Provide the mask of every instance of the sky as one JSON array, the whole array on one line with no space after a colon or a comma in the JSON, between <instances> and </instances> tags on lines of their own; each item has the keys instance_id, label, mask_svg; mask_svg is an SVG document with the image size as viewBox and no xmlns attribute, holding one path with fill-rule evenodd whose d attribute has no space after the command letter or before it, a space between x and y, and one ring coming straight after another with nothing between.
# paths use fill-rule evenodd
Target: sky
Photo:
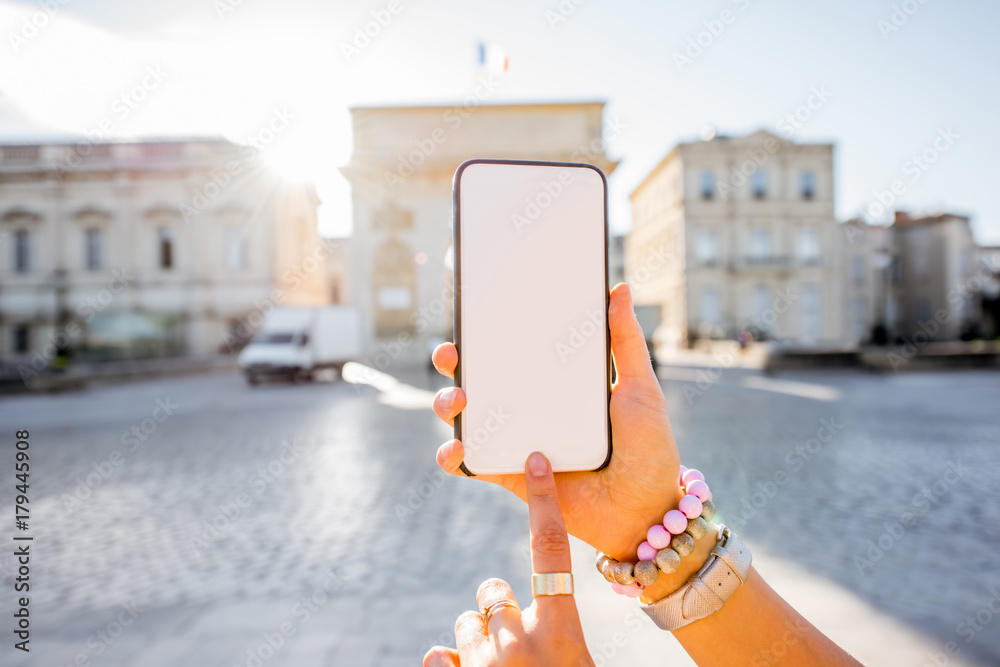
<instances>
[{"instance_id":1,"label":"sky","mask_svg":"<svg viewBox=\"0 0 1000 667\"><path fill-rule=\"evenodd\" d=\"M322 201L319 221L323 234L347 235L351 228L350 189L337 170L349 161L351 146L350 106L452 103L471 94L478 73L477 46L481 41L508 56L509 68L491 102L607 101L605 115L625 128L609 142L609 154L622 162L611 178L611 227L621 233L631 226L628 194L677 142L698 140L707 126L729 136L765 129L801 142L835 142L836 214L840 221L862 214L876 222L889 220L874 204L899 179L905 191L888 206L916 213L946 211L969 215L979 243L1000 246L1000 213L994 181L1000 150L1000 134L994 126L1000 101L1000 3L986 0L850 0L805 3L788 0L641 1L635 0L368 0L361 2L286 0L188 0L160 3L114 0L50 0L48 10L35 3L0 0L0 140L21 140L61 134L98 133L108 138L224 136L238 142L258 133L277 113L292 119L265 150L268 161L287 176L314 181ZM345 48L374 14L392 19L357 53ZM781 120L796 111L800 118L795 127Z\"/></svg>"}]
</instances>

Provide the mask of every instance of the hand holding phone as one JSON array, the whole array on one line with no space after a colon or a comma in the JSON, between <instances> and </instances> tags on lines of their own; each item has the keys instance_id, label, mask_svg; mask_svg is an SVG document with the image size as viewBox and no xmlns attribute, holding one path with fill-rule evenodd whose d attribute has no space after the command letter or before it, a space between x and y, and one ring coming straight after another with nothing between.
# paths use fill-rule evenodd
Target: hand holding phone
<instances>
[{"instance_id":1,"label":"hand holding phone","mask_svg":"<svg viewBox=\"0 0 1000 667\"><path fill-rule=\"evenodd\" d=\"M620 284L610 293L609 320L612 352L618 376L612 390L610 409L615 454L606 468L593 472L560 473L555 475L561 505L568 532L615 559L632 559L649 526L661 521L666 511L676 506L680 498L678 482L679 458L666 410L665 399L651 365L642 329L635 317L628 285ZM466 407L466 393L461 387L450 387L438 391L432 409L443 420L451 425ZM446 472L465 478L460 468L467 449L458 438L440 445L437 454L437 464ZM434 365L444 376L453 377L459 362L459 352L453 343L443 343L433 354ZM475 479L501 485L526 501L527 496L524 473L479 476ZM525 377L519 389L543 407L560 398L547 388ZM544 298L540 289L533 298Z\"/></svg>"}]
</instances>

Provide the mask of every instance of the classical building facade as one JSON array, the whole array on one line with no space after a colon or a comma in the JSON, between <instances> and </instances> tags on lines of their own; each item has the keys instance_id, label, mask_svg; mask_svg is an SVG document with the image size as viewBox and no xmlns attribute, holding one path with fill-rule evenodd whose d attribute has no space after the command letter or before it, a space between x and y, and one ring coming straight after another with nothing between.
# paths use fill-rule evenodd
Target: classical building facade
<instances>
[{"instance_id":1,"label":"classical building facade","mask_svg":"<svg viewBox=\"0 0 1000 667\"><path fill-rule=\"evenodd\" d=\"M981 301L982 317L980 329L980 333L984 339L1000 339L1000 246L981 246L979 250L980 262L980 269L985 279L981 294Z\"/></svg>"},{"instance_id":2,"label":"classical building facade","mask_svg":"<svg viewBox=\"0 0 1000 667\"><path fill-rule=\"evenodd\" d=\"M895 252L891 228L883 225L871 225L856 219L843 224L846 239L844 280L847 293L851 340L856 345L864 345L868 343L884 344L889 342L890 333L898 318L898 301L899 297L898 266L894 262Z\"/></svg>"},{"instance_id":3,"label":"classical building facade","mask_svg":"<svg viewBox=\"0 0 1000 667\"><path fill-rule=\"evenodd\" d=\"M662 322L656 333L656 343L668 349L688 347L700 339L731 338L747 330L757 339L783 340L793 346L838 348L852 343L842 276L844 235L834 217L833 145L829 144L798 144L761 131L745 137L720 137L676 146L632 193L633 225L625 243L625 273L634 289L637 303L661 306Z\"/></svg>"},{"instance_id":4,"label":"classical building facade","mask_svg":"<svg viewBox=\"0 0 1000 667\"><path fill-rule=\"evenodd\" d=\"M980 271L979 250L974 240L968 217L945 213L928 216L912 216L898 211L891 227L894 256L892 275L895 289L894 300L898 303L890 329L897 336L911 338L918 332L934 328L933 339L956 340L968 334L974 334L982 315L980 297L987 275Z\"/></svg>"},{"instance_id":5,"label":"classical building facade","mask_svg":"<svg viewBox=\"0 0 1000 667\"><path fill-rule=\"evenodd\" d=\"M323 304L330 301L327 271L320 262L328 253L316 230L317 199L311 186L289 185L265 169L253 149L217 139L102 143L43 143L0 146L0 356L7 367L27 363L33 369L69 348L86 359L212 354L245 343L247 326L276 303L292 305Z\"/></svg>"},{"instance_id":6,"label":"classical building facade","mask_svg":"<svg viewBox=\"0 0 1000 667\"><path fill-rule=\"evenodd\" d=\"M844 224L847 235L847 281L858 342L882 344L916 339L942 341L981 336L994 337L997 332L992 302L998 295L996 277L1000 266L995 264L988 248L979 248L975 242L968 217L946 213L916 216L898 210L891 225L869 225L856 219Z\"/></svg>"},{"instance_id":7,"label":"classical building facade","mask_svg":"<svg viewBox=\"0 0 1000 667\"><path fill-rule=\"evenodd\" d=\"M590 162L610 174L617 165L605 153L603 103L476 105L353 108L354 152L342 172L352 185L354 227L350 242L351 274L351 303L361 310L369 363L383 368L393 361L426 362L429 345L438 339L451 339L453 325L452 176L461 162L473 158L496 158Z\"/></svg>"}]
</instances>

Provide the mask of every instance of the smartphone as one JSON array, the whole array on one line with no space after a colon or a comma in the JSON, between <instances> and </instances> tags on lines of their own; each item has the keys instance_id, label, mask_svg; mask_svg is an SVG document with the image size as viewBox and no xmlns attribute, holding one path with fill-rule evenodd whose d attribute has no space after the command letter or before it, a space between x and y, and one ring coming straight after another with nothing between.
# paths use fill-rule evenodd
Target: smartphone
<instances>
[{"instance_id":1,"label":"smartphone","mask_svg":"<svg viewBox=\"0 0 1000 667\"><path fill-rule=\"evenodd\" d=\"M455 436L465 447L463 470L468 475L523 473L527 456L536 450L546 454L556 472L594 470L606 466L612 454L609 409L611 382L610 336L607 321L609 297L607 248L608 240L607 182L602 170L590 164L476 159L463 162L454 176L455 333L459 359L454 380L467 394L467 406L455 421Z\"/></svg>"}]
</instances>

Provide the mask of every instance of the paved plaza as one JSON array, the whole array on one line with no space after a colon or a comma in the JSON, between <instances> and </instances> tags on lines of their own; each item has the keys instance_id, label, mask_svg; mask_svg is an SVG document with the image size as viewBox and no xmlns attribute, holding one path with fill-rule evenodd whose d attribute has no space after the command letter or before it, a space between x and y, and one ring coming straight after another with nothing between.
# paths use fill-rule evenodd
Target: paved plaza
<instances>
[{"instance_id":1,"label":"paved plaza","mask_svg":"<svg viewBox=\"0 0 1000 667\"><path fill-rule=\"evenodd\" d=\"M77 393L7 397L0 400L5 474L13 466L11 436L16 428L31 430L32 635L30 655L11 649L13 557L0 555L0 604L5 620L0 663L13 666L97 665L102 666L418 665L427 647L452 641L449 632L458 613L473 606L477 585L492 575L510 580L523 604L529 603L526 507L499 487L439 474L433 452L451 433L429 410L431 396L448 381L420 369L392 370L366 385L338 381L250 388L236 373L225 372L91 388ZM757 371L670 366L659 369L685 464L706 471L722 515L752 545L758 570L802 612L868 665L1000 665L1000 622L988 609L1000 599L1000 485L1000 372L879 375L844 371L762 374ZM574 543L579 602L590 647L599 665L691 664L673 638L655 629L630 601L613 595L592 566L592 549ZM12 475L4 474L0 504L9 513L14 503ZM779 655L759 655L758 665L781 661Z\"/></svg>"}]
</instances>

